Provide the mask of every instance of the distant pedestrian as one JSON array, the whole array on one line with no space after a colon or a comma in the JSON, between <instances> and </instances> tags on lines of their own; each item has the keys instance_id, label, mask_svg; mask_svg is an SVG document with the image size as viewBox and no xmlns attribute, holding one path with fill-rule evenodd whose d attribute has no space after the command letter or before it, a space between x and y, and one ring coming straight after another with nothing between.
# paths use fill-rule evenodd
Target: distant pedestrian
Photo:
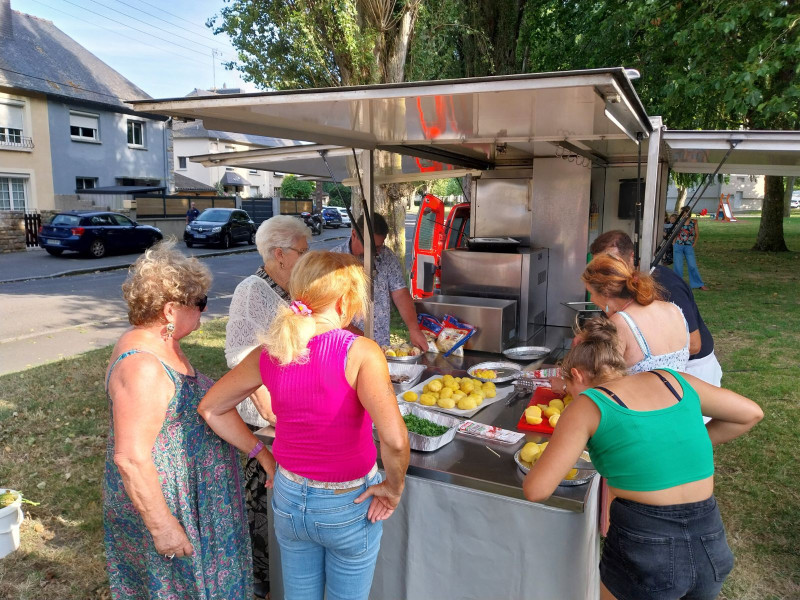
<instances>
[{"instance_id":1,"label":"distant pedestrian","mask_svg":"<svg viewBox=\"0 0 800 600\"><path fill-rule=\"evenodd\" d=\"M190 208L186 214L186 223L188 224L192 222L198 218L201 212L196 208L195 202L190 202Z\"/></svg>"},{"instance_id":2,"label":"distant pedestrian","mask_svg":"<svg viewBox=\"0 0 800 600\"><path fill-rule=\"evenodd\" d=\"M671 235L677 220L677 214L673 213L665 221L663 228L664 232L663 235L663 239L668 240ZM663 264L668 266L673 264L674 258L672 244L670 244L663 256L662 263Z\"/></svg>"},{"instance_id":3,"label":"distant pedestrian","mask_svg":"<svg viewBox=\"0 0 800 600\"><path fill-rule=\"evenodd\" d=\"M698 224L696 219L690 218L682 227L673 245L673 268L680 277L683 277L683 273L684 257L687 264L689 275L689 283L691 288L708 292L708 288L704 283L700 275L697 265L694 251L694 247L699 237L699 231Z\"/></svg>"}]
</instances>

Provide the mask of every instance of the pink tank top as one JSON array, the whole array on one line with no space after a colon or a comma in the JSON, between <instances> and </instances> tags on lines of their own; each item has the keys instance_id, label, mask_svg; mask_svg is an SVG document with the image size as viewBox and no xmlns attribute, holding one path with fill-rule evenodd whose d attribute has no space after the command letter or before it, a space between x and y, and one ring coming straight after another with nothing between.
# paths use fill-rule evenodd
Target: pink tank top
<instances>
[{"instance_id":1,"label":"pink tank top","mask_svg":"<svg viewBox=\"0 0 800 600\"><path fill-rule=\"evenodd\" d=\"M375 463L377 454L371 431L373 421L360 402L356 392L345 379L345 367L349 348L357 336L343 329L335 329L313 337L308 344L309 360L301 364L295 363L282 367L264 351L260 357L260 369L263 383L270 392L273 410L277 418L277 422L273 453L279 465L299 475L319 481L334 482L348 481L365 476Z\"/></svg>"}]
</instances>

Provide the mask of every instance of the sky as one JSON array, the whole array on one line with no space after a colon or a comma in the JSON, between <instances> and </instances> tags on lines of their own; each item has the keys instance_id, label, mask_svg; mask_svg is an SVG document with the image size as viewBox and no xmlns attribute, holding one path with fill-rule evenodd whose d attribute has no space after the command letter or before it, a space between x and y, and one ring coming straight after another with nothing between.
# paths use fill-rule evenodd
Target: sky
<instances>
[{"instance_id":1,"label":"sky","mask_svg":"<svg viewBox=\"0 0 800 600\"><path fill-rule=\"evenodd\" d=\"M11 0L11 9L52 21L58 28L154 98L182 97L196 88L210 89L214 86L240 87L245 91L257 91L253 85L244 82L236 71L227 71L221 63L236 59L236 53L225 34L215 35L205 24L206 20L215 15L225 3L219 0Z\"/></svg>"}]
</instances>

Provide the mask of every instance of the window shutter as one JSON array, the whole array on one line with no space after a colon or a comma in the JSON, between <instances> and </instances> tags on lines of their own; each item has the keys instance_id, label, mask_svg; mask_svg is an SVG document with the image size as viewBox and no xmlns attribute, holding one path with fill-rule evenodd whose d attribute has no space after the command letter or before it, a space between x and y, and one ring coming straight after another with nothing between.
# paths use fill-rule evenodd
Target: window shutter
<instances>
[{"instance_id":1,"label":"window shutter","mask_svg":"<svg viewBox=\"0 0 800 600\"><path fill-rule=\"evenodd\" d=\"M0 103L0 127L23 130L23 107L15 104L4 103Z\"/></svg>"},{"instance_id":2,"label":"window shutter","mask_svg":"<svg viewBox=\"0 0 800 600\"><path fill-rule=\"evenodd\" d=\"M98 129L98 118L96 117L71 113L70 114L70 126L74 126L92 129Z\"/></svg>"}]
</instances>

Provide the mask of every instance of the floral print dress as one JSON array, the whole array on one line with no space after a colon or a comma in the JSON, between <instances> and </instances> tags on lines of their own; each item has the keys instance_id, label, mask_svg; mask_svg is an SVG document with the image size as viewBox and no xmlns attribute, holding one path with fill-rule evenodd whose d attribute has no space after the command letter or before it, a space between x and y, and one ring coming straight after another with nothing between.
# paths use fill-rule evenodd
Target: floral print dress
<instances>
[{"instance_id":1,"label":"floral print dress","mask_svg":"<svg viewBox=\"0 0 800 600\"><path fill-rule=\"evenodd\" d=\"M104 537L112 598L130 600L146 599L173 600L252 600L252 563L247 518L243 499L241 465L235 448L214 434L197 412L198 403L214 381L198 372L194 377L182 374L161 362L175 386L175 393L169 403L164 422L153 447L152 455L168 507L184 528L194 550L193 556L168 559L156 551L151 535L127 494L114 460L113 402L111 404L111 424L109 429L104 480ZM131 350L120 355L109 370L109 376L118 362L140 350Z\"/></svg>"}]
</instances>

